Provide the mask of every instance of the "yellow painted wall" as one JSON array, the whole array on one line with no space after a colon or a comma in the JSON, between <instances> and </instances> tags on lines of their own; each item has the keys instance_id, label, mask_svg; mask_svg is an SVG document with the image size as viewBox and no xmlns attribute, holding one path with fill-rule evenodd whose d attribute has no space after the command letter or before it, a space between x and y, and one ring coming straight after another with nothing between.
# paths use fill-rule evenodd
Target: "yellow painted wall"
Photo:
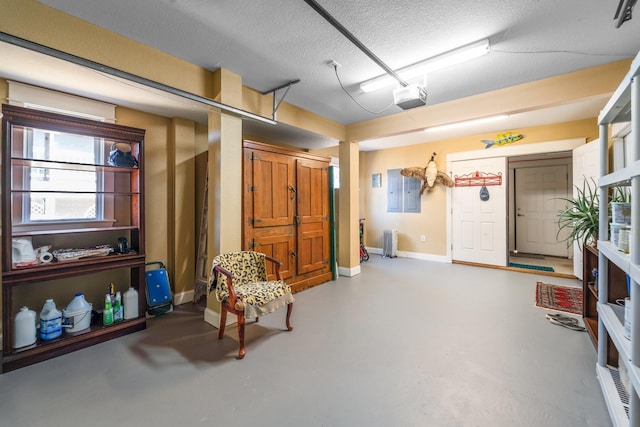
<instances>
[{"instance_id":1,"label":"yellow painted wall","mask_svg":"<svg viewBox=\"0 0 640 427\"><path fill-rule=\"evenodd\" d=\"M451 139L391 149L366 152L361 161L360 193L364 195L365 241L367 247L382 248L383 229L398 229L398 250L402 251L441 256L446 256L446 188L438 184L429 192L425 192L421 199L421 213L386 213L387 170L416 166L425 167L433 152L437 152L436 161L439 170L446 172L446 154L480 149L484 147L480 139L494 139L496 134L481 134L468 137ZM526 144L579 137L586 137L588 141L598 137L597 119L590 119L546 126L513 130L523 134L525 138L513 144ZM382 173L382 188L371 188L371 174ZM426 242L420 242L420 235L426 235ZM495 147L491 150L499 150L501 147Z\"/></svg>"},{"instance_id":2,"label":"yellow painted wall","mask_svg":"<svg viewBox=\"0 0 640 427\"><path fill-rule=\"evenodd\" d=\"M145 214L146 248L147 261L158 260L166 263L169 256L169 234L170 227L168 220L169 201L167 193L169 189L170 179L167 161L168 130L170 125L169 119L122 107L118 107L116 111L117 123L124 125L146 129L144 145Z\"/></svg>"}]
</instances>

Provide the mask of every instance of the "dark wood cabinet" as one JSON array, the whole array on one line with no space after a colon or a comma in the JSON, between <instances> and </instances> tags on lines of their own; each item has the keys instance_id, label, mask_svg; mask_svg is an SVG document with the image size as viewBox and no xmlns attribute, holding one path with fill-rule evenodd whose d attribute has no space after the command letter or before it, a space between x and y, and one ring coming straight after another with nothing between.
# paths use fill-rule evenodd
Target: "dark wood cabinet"
<instances>
[{"instance_id":1,"label":"dark wood cabinet","mask_svg":"<svg viewBox=\"0 0 640 427\"><path fill-rule=\"evenodd\" d=\"M598 250L590 246L586 246L583 251L583 320L587 331L597 350L598 344L598 314L597 309L598 295L596 274L598 274ZM626 274L617 266L612 262L608 260L607 262L609 294L608 301L618 312L622 312L624 299L629 296L628 292ZM607 353L607 365L618 367L618 351L611 338L608 338Z\"/></svg>"},{"instance_id":2,"label":"dark wood cabinet","mask_svg":"<svg viewBox=\"0 0 640 427\"><path fill-rule=\"evenodd\" d=\"M296 291L328 281L332 276L330 265L329 158L251 141L244 141L243 160L243 249L262 252L281 260L283 264L281 271L285 280Z\"/></svg>"},{"instance_id":3,"label":"dark wood cabinet","mask_svg":"<svg viewBox=\"0 0 640 427\"><path fill-rule=\"evenodd\" d=\"M3 105L2 134L2 251L2 296L3 346L2 371L6 372L145 328L145 265L143 151L145 130L7 105ZM110 282L123 294L131 286L138 290L138 317L106 326L95 316L89 328L72 334L63 332L59 338L43 341L38 338L35 344L24 348L14 348L14 319L23 304L38 313L46 299L54 297L59 311L81 291L93 305L93 311L101 312ZM117 146L135 158L135 163L126 165L110 160L111 150ZM30 259L37 247L56 256L51 260L49 256ZM26 251L17 245L26 245Z\"/></svg>"}]
</instances>

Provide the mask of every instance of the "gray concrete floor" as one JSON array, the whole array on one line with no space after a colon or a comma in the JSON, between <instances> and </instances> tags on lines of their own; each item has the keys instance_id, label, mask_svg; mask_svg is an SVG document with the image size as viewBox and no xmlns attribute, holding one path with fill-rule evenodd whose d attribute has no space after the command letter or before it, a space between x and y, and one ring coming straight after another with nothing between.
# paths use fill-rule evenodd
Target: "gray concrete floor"
<instances>
[{"instance_id":1,"label":"gray concrete floor","mask_svg":"<svg viewBox=\"0 0 640 427\"><path fill-rule=\"evenodd\" d=\"M247 326L247 356L237 361L237 334L232 326L222 341L216 339L217 330L202 321L201 308L186 303L171 314L149 321L148 329L0 376L0 426L200 426L531 426L558 427L611 425L595 374L596 352L587 334L552 325L544 317L546 311L533 306L536 280L579 286L578 281L509 271L372 255L358 276L334 281L296 294L292 332L284 331L284 309Z\"/></svg>"}]
</instances>

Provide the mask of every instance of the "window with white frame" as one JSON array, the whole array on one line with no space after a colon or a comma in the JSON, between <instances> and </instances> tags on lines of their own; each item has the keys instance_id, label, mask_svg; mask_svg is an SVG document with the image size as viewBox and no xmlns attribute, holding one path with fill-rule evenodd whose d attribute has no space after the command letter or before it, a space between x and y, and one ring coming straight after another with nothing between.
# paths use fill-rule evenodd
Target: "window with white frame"
<instances>
[{"instance_id":1,"label":"window with white frame","mask_svg":"<svg viewBox=\"0 0 640 427\"><path fill-rule=\"evenodd\" d=\"M23 151L12 155L33 160L21 168L21 176L13 176L19 183L27 197L22 197L19 204L21 213L20 224L30 224L48 222L101 221L111 216L110 201L105 199L103 189L105 182L105 175L102 169L89 166L104 164L104 140L90 136L49 130L36 125L31 127L16 126L13 130L14 148ZM50 90L8 80L8 104L37 110L46 111L111 123L115 122L115 105L73 95ZM88 166L71 168L52 168L48 162L62 162ZM21 143L15 144L15 138L21 139ZM40 166L38 160L44 161Z\"/></svg>"},{"instance_id":2,"label":"window with white frame","mask_svg":"<svg viewBox=\"0 0 640 427\"><path fill-rule=\"evenodd\" d=\"M22 224L46 221L100 220L104 219L104 198L102 193L104 178L104 174L94 168L83 170L32 167L24 169L24 189L30 196L23 198ZM102 139L88 136L59 132L55 132L34 128L23 128L23 136L24 158L38 160L93 165L103 163Z\"/></svg>"}]
</instances>

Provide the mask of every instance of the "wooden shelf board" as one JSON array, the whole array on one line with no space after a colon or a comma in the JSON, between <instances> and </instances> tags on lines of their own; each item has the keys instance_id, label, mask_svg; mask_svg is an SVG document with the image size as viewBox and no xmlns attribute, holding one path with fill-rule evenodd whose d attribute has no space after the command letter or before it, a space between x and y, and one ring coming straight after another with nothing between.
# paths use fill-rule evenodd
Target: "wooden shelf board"
<instances>
[{"instance_id":1,"label":"wooden shelf board","mask_svg":"<svg viewBox=\"0 0 640 427\"><path fill-rule=\"evenodd\" d=\"M57 262L53 262L46 264L41 264L37 266L24 268L2 273L2 283L7 286L13 286L26 283L31 283L49 279L54 275L58 278L107 270L118 268L127 268L143 266L145 261L145 254L118 255L120 254L97 257L89 257L73 261Z\"/></svg>"},{"instance_id":2,"label":"wooden shelf board","mask_svg":"<svg viewBox=\"0 0 640 427\"><path fill-rule=\"evenodd\" d=\"M60 338L47 342L40 342L34 347L11 354L4 355L2 362L3 372L6 372L68 353L83 348L96 344L105 340L114 338L144 329L146 328L146 318L142 316L139 318L108 326L97 325L91 326L87 332L71 336L64 335Z\"/></svg>"},{"instance_id":3,"label":"wooden shelf board","mask_svg":"<svg viewBox=\"0 0 640 427\"><path fill-rule=\"evenodd\" d=\"M593 343L595 348L597 349L598 343L597 345L598 339L598 318L584 317L583 320L586 329Z\"/></svg>"},{"instance_id":4,"label":"wooden shelf board","mask_svg":"<svg viewBox=\"0 0 640 427\"><path fill-rule=\"evenodd\" d=\"M590 283L587 285L589 290L590 290L592 295L594 296L597 301L598 297L598 293L596 289L594 284Z\"/></svg>"}]
</instances>

